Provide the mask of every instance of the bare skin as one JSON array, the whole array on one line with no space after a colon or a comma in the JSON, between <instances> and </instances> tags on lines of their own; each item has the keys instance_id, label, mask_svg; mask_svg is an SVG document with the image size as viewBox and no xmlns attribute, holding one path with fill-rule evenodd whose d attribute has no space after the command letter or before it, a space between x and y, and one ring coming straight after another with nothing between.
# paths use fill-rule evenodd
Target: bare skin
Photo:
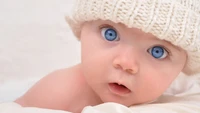
<instances>
[{"instance_id":1,"label":"bare skin","mask_svg":"<svg viewBox=\"0 0 200 113\"><path fill-rule=\"evenodd\" d=\"M16 100L16 102L25 107L30 107L28 106L70 111L76 113L81 112L84 107L89 105L91 106L107 102L114 102L128 106L145 103L148 103L156 99L163 94L164 91L169 87L173 80L177 77L184 67L187 59L187 55L185 51L177 47L166 41L157 38L149 33L145 33L138 29L134 28L128 28L122 24L118 24L108 21L97 20L99 21L86 22L83 26L80 38L81 44L81 63L71 68L59 70L48 75L41 80L35 85L22 97Z\"/></svg>"},{"instance_id":2,"label":"bare skin","mask_svg":"<svg viewBox=\"0 0 200 113\"><path fill-rule=\"evenodd\" d=\"M15 101L17 103L23 106L24 107L30 107L28 106L36 107L53 109L60 110L64 110L69 111L75 113L80 113L82 109L86 106L91 105L96 105L102 103L102 102L97 96L91 89L85 81L83 77L80 73L80 67L81 66L77 65L75 66L70 68L58 70L52 73L51 73L42 79L37 83L24 95Z\"/></svg>"}]
</instances>

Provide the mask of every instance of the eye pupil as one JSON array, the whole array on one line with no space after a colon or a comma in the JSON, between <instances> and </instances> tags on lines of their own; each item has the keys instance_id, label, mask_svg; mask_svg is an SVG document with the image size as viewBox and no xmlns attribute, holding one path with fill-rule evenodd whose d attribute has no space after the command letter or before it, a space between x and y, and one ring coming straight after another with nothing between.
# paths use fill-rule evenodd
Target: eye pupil
<instances>
[{"instance_id":1,"label":"eye pupil","mask_svg":"<svg viewBox=\"0 0 200 113\"><path fill-rule=\"evenodd\" d=\"M110 28L103 28L102 30L102 34L105 39L109 41L114 41L118 39L117 33L114 29Z\"/></svg>"},{"instance_id":2,"label":"eye pupil","mask_svg":"<svg viewBox=\"0 0 200 113\"><path fill-rule=\"evenodd\" d=\"M156 46L151 49L151 53L154 58L159 58L163 57L165 51L162 47Z\"/></svg>"}]
</instances>

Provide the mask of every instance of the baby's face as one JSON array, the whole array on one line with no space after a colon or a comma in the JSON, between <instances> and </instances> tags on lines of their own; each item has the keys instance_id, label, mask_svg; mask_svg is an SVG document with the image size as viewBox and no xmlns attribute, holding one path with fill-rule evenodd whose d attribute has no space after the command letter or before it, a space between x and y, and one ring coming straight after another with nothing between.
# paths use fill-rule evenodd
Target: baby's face
<instances>
[{"instance_id":1,"label":"baby's face","mask_svg":"<svg viewBox=\"0 0 200 113\"><path fill-rule=\"evenodd\" d=\"M181 49L172 45L169 42L157 39L157 38L150 34L145 33L140 30L132 28L128 28L121 24L115 24L109 21L99 21L88 22L84 24L82 30L80 40L81 40L82 54L82 70L87 82L98 96L100 97L103 102L115 102L130 106L130 105L144 103L152 101L157 98L168 88L171 83L178 75L184 67L187 57L186 53Z\"/></svg>"}]
</instances>

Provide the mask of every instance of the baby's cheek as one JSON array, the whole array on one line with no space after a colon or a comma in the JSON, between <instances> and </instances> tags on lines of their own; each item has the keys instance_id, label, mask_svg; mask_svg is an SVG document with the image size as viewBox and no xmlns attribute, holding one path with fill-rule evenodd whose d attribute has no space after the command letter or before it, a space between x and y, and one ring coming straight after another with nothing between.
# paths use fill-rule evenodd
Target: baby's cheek
<instances>
[{"instance_id":1,"label":"baby's cheek","mask_svg":"<svg viewBox=\"0 0 200 113\"><path fill-rule=\"evenodd\" d=\"M141 89L143 93L143 95L149 94L147 95L152 98L156 98L156 97L161 95L167 88L169 86L169 82L163 78L159 77L155 77L157 76L153 77L145 78L147 79L142 82L143 83L143 87Z\"/></svg>"}]
</instances>

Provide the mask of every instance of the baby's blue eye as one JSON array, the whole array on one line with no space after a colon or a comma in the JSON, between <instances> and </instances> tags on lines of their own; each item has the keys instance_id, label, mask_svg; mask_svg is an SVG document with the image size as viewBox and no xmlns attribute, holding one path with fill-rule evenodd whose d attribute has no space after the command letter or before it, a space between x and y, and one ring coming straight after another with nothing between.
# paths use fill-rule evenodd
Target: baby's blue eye
<instances>
[{"instance_id":1,"label":"baby's blue eye","mask_svg":"<svg viewBox=\"0 0 200 113\"><path fill-rule=\"evenodd\" d=\"M110 28L102 28L101 30L101 34L106 40L111 41L118 41L119 39L117 33L114 29Z\"/></svg>"},{"instance_id":2,"label":"baby's blue eye","mask_svg":"<svg viewBox=\"0 0 200 113\"><path fill-rule=\"evenodd\" d=\"M155 46L149 49L148 50L148 51L154 58L159 59L163 59L167 57L168 53L163 47L159 46Z\"/></svg>"}]
</instances>

